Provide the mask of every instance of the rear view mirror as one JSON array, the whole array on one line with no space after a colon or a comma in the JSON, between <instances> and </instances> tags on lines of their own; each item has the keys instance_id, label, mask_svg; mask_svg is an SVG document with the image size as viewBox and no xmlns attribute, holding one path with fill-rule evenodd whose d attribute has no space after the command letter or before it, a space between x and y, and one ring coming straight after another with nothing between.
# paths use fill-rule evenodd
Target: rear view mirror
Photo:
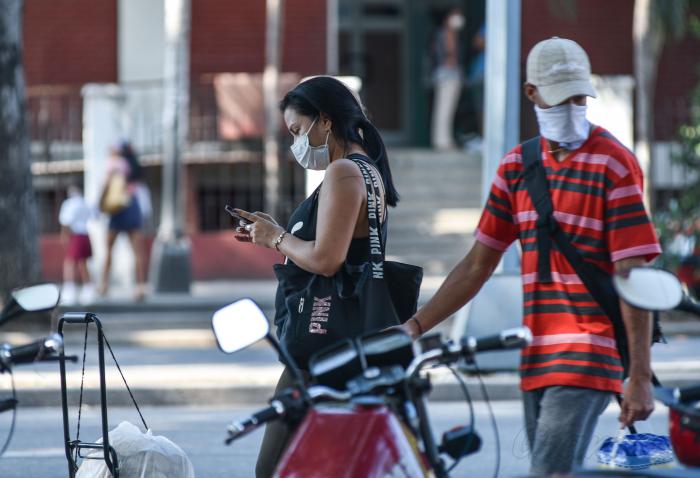
<instances>
[{"instance_id":1,"label":"rear view mirror","mask_svg":"<svg viewBox=\"0 0 700 478\"><path fill-rule=\"evenodd\" d=\"M57 306L59 298L59 288L54 284L43 284L12 291L12 297L23 310L29 312L36 312L50 310Z\"/></svg>"},{"instance_id":2,"label":"rear view mirror","mask_svg":"<svg viewBox=\"0 0 700 478\"><path fill-rule=\"evenodd\" d=\"M212 317L212 326L219 348L226 353L231 353L241 350L267 336L269 332L269 324L265 315L258 305L251 299L241 299L217 311Z\"/></svg>"},{"instance_id":3,"label":"rear view mirror","mask_svg":"<svg viewBox=\"0 0 700 478\"><path fill-rule=\"evenodd\" d=\"M616 274L613 278L613 283L620 297L631 305L642 309L658 311L673 309L680 304L683 298L683 290L680 282L674 275L664 270L641 267L631 269L628 278Z\"/></svg>"},{"instance_id":4,"label":"rear view mirror","mask_svg":"<svg viewBox=\"0 0 700 478\"><path fill-rule=\"evenodd\" d=\"M21 315L26 312L38 312L49 311L53 309L57 306L60 296L58 287L53 284L41 284L12 291L8 302L0 313L0 324L4 323Z\"/></svg>"}]
</instances>

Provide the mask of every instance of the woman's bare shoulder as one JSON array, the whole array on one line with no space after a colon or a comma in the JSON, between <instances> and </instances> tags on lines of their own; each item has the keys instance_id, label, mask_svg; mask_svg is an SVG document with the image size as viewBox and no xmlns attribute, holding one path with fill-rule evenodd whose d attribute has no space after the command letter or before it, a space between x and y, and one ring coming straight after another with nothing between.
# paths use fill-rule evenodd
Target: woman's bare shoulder
<instances>
[{"instance_id":1,"label":"woman's bare shoulder","mask_svg":"<svg viewBox=\"0 0 700 478\"><path fill-rule=\"evenodd\" d=\"M331 163L326 170L326 178L333 179L340 179L350 177L356 177L362 180L362 174L358 166L352 160L344 158L339 158Z\"/></svg>"}]
</instances>

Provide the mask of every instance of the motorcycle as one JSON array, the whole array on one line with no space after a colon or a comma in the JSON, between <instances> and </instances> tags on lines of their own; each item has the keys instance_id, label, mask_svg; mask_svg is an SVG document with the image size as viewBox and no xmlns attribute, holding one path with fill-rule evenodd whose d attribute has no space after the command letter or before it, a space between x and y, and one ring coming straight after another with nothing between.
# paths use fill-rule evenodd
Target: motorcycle
<instances>
[{"instance_id":1,"label":"motorcycle","mask_svg":"<svg viewBox=\"0 0 700 478\"><path fill-rule=\"evenodd\" d=\"M57 286L52 284L42 284L12 291L9 300L0 313L0 327L9 321L34 313L40 313L52 311L57 305L59 300L59 290ZM53 334L27 344L15 346L6 343L0 345L0 374L8 373L12 377L12 371L15 366L41 361L51 361L58 360L63 347L63 341L61 335ZM12 398L0 400L0 413L12 410L13 414L7 439L0 451L0 457L5 452L9 445L13 434L16 420L16 411L18 402L14 385L12 380Z\"/></svg>"},{"instance_id":2,"label":"motorcycle","mask_svg":"<svg viewBox=\"0 0 700 478\"><path fill-rule=\"evenodd\" d=\"M309 386L291 357L270 334L269 323L260 308L251 299L243 299L219 310L213 315L212 326L220 349L227 353L236 352L264 338L274 347L295 378L295 385L273 397L268 407L230 425L225 443L229 444L272 420L282 420L296 428L296 432L276 469L275 476L280 478L295 477L414 477L425 476L448 477L451 469L464 457L479 450L481 441L471 425L456 427L444 434L439 445L435 440L426 404L426 398L431 388L429 377L421 373L429 367L454 364L462 360L471 361L478 352L522 348L531 342L531 332L525 327L506 330L499 334L482 338L464 337L457 343L443 341L436 333L423 338L418 346L401 330L389 329L342 341L315 354L309 362Z\"/></svg>"}]
</instances>

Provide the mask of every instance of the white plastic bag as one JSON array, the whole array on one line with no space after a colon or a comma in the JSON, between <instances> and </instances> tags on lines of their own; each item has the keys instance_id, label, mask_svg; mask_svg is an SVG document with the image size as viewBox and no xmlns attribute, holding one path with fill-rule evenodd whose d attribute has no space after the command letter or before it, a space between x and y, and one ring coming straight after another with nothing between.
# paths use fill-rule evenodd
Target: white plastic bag
<instances>
[{"instance_id":1,"label":"white plastic bag","mask_svg":"<svg viewBox=\"0 0 700 478\"><path fill-rule=\"evenodd\" d=\"M109 432L110 445L115 449L118 458L120 478L195 478L194 469L189 459L181 448L165 437L153 435L150 429L144 434L134 425L125 421L120 423L117 427ZM113 478L106 464L102 458L104 452L100 451L91 452L88 456L95 459L83 459L75 478ZM97 442L101 443L102 439Z\"/></svg>"}]
</instances>

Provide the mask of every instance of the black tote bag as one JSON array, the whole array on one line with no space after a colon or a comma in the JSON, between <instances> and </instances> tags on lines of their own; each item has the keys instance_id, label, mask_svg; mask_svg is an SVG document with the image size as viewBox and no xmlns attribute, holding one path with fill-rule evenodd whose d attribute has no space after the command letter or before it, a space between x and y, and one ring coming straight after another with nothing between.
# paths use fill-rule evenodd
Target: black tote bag
<instances>
[{"instance_id":1,"label":"black tote bag","mask_svg":"<svg viewBox=\"0 0 700 478\"><path fill-rule=\"evenodd\" d=\"M386 260L379 222L379 185L374 183L368 167L363 161L353 159L361 170L367 187L368 214L370 233L368 262L357 265L345 263L334 276L328 277L308 272L293 264L275 264L274 270L282 291L287 314L279 335L282 344L302 368L307 368L308 360L313 353L342 339L353 338L366 333L403 323L415 313L423 274L422 267Z\"/></svg>"}]
</instances>

